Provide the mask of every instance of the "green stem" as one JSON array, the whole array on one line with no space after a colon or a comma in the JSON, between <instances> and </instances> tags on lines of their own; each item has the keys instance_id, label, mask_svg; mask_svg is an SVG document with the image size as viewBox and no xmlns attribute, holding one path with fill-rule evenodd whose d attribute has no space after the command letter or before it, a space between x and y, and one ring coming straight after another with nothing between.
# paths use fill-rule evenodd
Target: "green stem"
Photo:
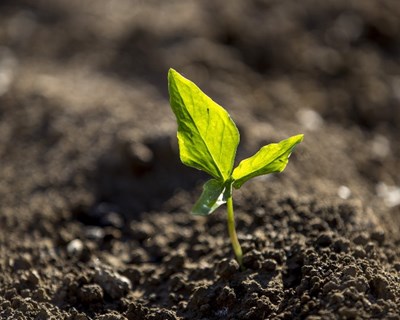
<instances>
[{"instance_id":1,"label":"green stem","mask_svg":"<svg viewBox=\"0 0 400 320\"><path fill-rule=\"evenodd\" d=\"M242 269L243 265L242 261L243 259L243 255L241 247L237 237L235 225L235 220L234 215L233 204L232 195L230 195L227 199L227 218L228 230L233 249L236 259Z\"/></svg>"}]
</instances>

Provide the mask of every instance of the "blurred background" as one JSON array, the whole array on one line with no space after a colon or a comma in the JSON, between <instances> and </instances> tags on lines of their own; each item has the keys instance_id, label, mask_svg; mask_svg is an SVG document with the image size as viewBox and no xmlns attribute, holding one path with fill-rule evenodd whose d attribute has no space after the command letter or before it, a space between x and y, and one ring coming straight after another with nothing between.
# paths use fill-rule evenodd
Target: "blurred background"
<instances>
[{"instance_id":1,"label":"blurred background","mask_svg":"<svg viewBox=\"0 0 400 320\"><path fill-rule=\"evenodd\" d=\"M115 207L125 215L159 209L167 203L170 210L184 206L176 195L179 190L192 190L206 176L180 165L175 137L176 123L169 108L166 76L169 68L173 67L193 81L231 113L242 134L239 159L254 153L259 146L301 132L305 133L305 139L284 175L276 180L277 188L292 188L302 194L320 197L327 195L344 199L358 197L368 204L377 200L377 213L398 215L400 202L400 144L400 2L388 0L277 1L271 0L228 1L40 0L3 1L0 5L0 194L4 222L11 226L39 216L52 220L56 214L97 212Z\"/></svg>"}]
</instances>

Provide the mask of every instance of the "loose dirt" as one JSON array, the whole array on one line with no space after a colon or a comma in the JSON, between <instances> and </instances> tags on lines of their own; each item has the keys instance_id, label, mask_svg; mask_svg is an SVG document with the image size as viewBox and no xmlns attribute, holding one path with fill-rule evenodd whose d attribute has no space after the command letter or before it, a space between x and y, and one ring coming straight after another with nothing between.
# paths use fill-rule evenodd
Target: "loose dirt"
<instances>
[{"instance_id":1,"label":"loose dirt","mask_svg":"<svg viewBox=\"0 0 400 320\"><path fill-rule=\"evenodd\" d=\"M400 175L400 36L400 3L393 1L229 1L195 1L21 0L0 3L0 319L136 320L209 319L400 319ZM238 160L253 154L261 146L303 132L306 140L295 150L284 173L249 182L234 194L238 234L244 250L245 270L240 270L231 251L223 209L206 218L188 214L207 176L180 164L176 138L176 124L168 102L166 77L169 66L186 75L229 111L242 132Z\"/></svg>"}]
</instances>

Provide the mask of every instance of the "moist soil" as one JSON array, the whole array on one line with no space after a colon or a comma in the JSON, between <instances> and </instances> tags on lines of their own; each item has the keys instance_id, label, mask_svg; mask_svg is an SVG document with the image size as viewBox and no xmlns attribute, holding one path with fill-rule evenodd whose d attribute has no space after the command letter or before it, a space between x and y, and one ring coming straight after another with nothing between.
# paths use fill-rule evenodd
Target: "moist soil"
<instances>
[{"instance_id":1,"label":"moist soil","mask_svg":"<svg viewBox=\"0 0 400 320\"><path fill-rule=\"evenodd\" d=\"M132 1L25 0L0 2L0 319L136 320L195 319L400 319L400 251L399 247L400 207L400 58L400 3L395 1L227 1ZM300 133L306 134L283 173L250 181L234 194L237 230L244 252L244 269L240 269L231 251L223 208L208 217L195 217L188 214L208 176L180 164L176 138L176 122L169 107L166 78L169 66L186 75L229 111L242 133L238 160L250 156L261 146Z\"/></svg>"}]
</instances>

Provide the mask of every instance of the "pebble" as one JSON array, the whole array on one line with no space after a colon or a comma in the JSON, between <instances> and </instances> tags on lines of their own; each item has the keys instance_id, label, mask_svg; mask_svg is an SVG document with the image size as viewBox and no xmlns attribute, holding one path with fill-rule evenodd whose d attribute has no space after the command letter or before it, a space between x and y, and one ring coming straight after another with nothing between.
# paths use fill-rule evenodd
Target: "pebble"
<instances>
[{"instance_id":1,"label":"pebble","mask_svg":"<svg viewBox=\"0 0 400 320\"><path fill-rule=\"evenodd\" d=\"M350 189L346 186L343 185L339 187L337 191L338 196L342 199L345 200L349 199L352 193Z\"/></svg>"},{"instance_id":2,"label":"pebble","mask_svg":"<svg viewBox=\"0 0 400 320\"><path fill-rule=\"evenodd\" d=\"M83 251L84 247L83 242L79 239L75 239L71 241L70 241L67 246L67 251L68 255L72 257L75 256L80 257Z\"/></svg>"},{"instance_id":3,"label":"pebble","mask_svg":"<svg viewBox=\"0 0 400 320\"><path fill-rule=\"evenodd\" d=\"M314 131L318 129L323 125L324 121L320 114L313 110L309 109L302 109L297 113L297 117L301 125L306 129L311 130L309 131Z\"/></svg>"},{"instance_id":4,"label":"pebble","mask_svg":"<svg viewBox=\"0 0 400 320\"><path fill-rule=\"evenodd\" d=\"M396 186L389 186L382 182L380 182L376 187L376 192L378 196L382 198L386 206L390 207L395 207L399 205L400 205L400 187Z\"/></svg>"}]
</instances>

